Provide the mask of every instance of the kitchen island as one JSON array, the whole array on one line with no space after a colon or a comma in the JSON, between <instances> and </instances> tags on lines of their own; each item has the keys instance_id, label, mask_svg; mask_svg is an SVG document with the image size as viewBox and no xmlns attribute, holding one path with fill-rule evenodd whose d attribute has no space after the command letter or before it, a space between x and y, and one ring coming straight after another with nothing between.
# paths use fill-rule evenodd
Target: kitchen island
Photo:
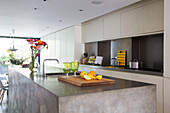
<instances>
[{"instance_id":1,"label":"kitchen island","mask_svg":"<svg viewBox=\"0 0 170 113\"><path fill-rule=\"evenodd\" d=\"M109 77L104 77L115 80L115 83L111 85L89 86L85 87L80 87L67 83L58 80L57 75L53 75L44 77L39 74L31 74L28 68L9 67L9 102L8 109L9 113L156 113L156 89L155 85L138 82L120 79Z\"/></svg>"}]
</instances>

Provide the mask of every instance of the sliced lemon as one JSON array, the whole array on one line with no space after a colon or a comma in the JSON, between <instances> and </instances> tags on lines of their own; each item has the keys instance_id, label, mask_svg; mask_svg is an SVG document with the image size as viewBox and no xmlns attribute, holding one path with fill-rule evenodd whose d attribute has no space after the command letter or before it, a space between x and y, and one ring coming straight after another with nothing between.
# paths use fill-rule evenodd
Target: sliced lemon
<instances>
[{"instance_id":1,"label":"sliced lemon","mask_svg":"<svg viewBox=\"0 0 170 113\"><path fill-rule=\"evenodd\" d=\"M97 79L91 74L88 74L89 77L93 80Z\"/></svg>"},{"instance_id":2,"label":"sliced lemon","mask_svg":"<svg viewBox=\"0 0 170 113\"><path fill-rule=\"evenodd\" d=\"M96 79L101 80L102 79L102 75L98 75L97 77L96 75Z\"/></svg>"},{"instance_id":3,"label":"sliced lemon","mask_svg":"<svg viewBox=\"0 0 170 113\"><path fill-rule=\"evenodd\" d=\"M91 80L91 79L88 75L84 75L85 80Z\"/></svg>"},{"instance_id":4,"label":"sliced lemon","mask_svg":"<svg viewBox=\"0 0 170 113\"><path fill-rule=\"evenodd\" d=\"M77 60L74 61L74 66L77 66Z\"/></svg>"},{"instance_id":5,"label":"sliced lemon","mask_svg":"<svg viewBox=\"0 0 170 113\"><path fill-rule=\"evenodd\" d=\"M89 74L85 71L84 71L80 73L80 77L83 78L85 77L83 76Z\"/></svg>"}]
</instances>

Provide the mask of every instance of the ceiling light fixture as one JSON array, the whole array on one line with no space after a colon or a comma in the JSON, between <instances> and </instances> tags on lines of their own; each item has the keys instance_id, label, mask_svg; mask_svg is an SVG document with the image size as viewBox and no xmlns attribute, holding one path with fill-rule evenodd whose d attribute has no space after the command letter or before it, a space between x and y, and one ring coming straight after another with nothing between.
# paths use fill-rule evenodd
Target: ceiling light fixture
<instances>
[{"instance_id":1,"label":"ceiling light fixture","mask_svg":"<svg viewBox=\"0 0 170 113\"><path fill-rule=\"evenodd\" d=\"M59 22L62 22L62 20L59 20Z\"/></svg>"},{"instance_id":2,"label":"ceiling light fixture","mask_svg":"<svg viewBox=\"0 0 170 113\"><path fill-rule=\"evenodd\" d=\"M84 9L79 9L80 12L84 11L82 10Z\"/></svg>"},{"instance_id":3,"label":"ceiling light fixture","mask_svg":"<svg viewBox=\"0 0 170 113\"><path fill-rule=\"evenodd\" d=\"M13 37L13 48L9 47L11 48L6 51L17 51L19 49L15 49L14 45L14 35ZM12 31L13 35L15 34L15 30L13 28ZM10 39L11 37L11 32L10 34Z\"/></svg>"},{"instance_id":4,"label":"ceiling light fixture","mask_svg":"<svg viewBox=\"0 0 170 113\"><path fill-rule=\"evenodd\" d=\"M34 8L34 10L37 10L37 8Z\"/></svg>"},{"instance_id":5,"label":"ceiling light fixture","mask_svg":"<svg viewBox=\"0 0 170 113\"><path fill-rule=\"evenodd\" d=\"M104 2L95 0L90 3L94 4L102 4Z\"/></svg>"}]
</instances>

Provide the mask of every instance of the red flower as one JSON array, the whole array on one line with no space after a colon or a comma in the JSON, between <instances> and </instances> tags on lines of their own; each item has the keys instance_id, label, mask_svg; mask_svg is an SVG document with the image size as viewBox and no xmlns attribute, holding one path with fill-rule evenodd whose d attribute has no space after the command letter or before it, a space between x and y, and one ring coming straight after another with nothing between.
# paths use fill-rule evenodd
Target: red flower
<instances>
[{"instance_id":1,"label":"red flower","mask_svg":"<svg viewBox=\"0 0 170 113\"><path fill-rule=\"evenodd\" d=\"M40 57L40 55L41 54L37 53L37 56Z\"/></svg>"},{"instance_id":2,"label":"red flower","mask_svg":"<svg viewBox=\"0 0 170 113\"><path fill-rule=\"evenodd\" d=\"M38 40L39 39L34 39L34 42L37 42Z\"/></svg>"},{"instance_id":3,"label":"red flower","mask_svg":"<svg viewBox=\"0 0 170 113\"><path fill-rule=\"evenodd\" d=\"M36 46L41 45L39 43L35 43Z\"/></svg>"}]
</instances>

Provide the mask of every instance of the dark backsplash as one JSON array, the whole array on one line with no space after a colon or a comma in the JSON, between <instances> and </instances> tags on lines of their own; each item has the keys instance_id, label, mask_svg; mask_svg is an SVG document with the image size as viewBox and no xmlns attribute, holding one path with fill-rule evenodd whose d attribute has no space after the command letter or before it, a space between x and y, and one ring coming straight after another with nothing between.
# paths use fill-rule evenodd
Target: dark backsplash
<instances>
[{"instance_id":1,"label":"dark backsplash","mask_svg":"<svg viewBox=\"0 0 170 113\"><path fill-rule=\"evenodd\" d=\"M103 63L101 64L105 66L110 65L110 61L111 51L110 44L111 46L111 41L100 41L102 42L98 42L98 56L103 56L104 60L103 58Z\"/></svg>"},{"instance_id":2,"label":"dark backsplash","mask_svg":"<svg viewBox=\"0 0 170 113\"><path fill-rule=\"evenodd\" d=\"M117 56L117 50L127 50L127 65L129 61L134 61L132 60L136 59L142 62L143 62L143 68L148 69L154 69L163 70L163 34L156 34L154 35L142 36L138 37L126 38L115 40L103 41L99 42L87 43L85 45L85 53L86 51L89 55L90 56L102 56L104 57L102 66L103 65L111 65L110 60L115 57Z\"/></svg>"},{"instance_id":3,"label":"dark backsplash","mask_svg":"<svg viewBox=\"0 0 170 113\"><path fill-rule=\"evenodd\" d=\"M137 59L142 62L143 62L143 68L156 69L164 70L163 69L163 34L158 34L154 35L145 36L137 37L133 37L132 40L132 60Z\"/></svg>"}]
</instances>

